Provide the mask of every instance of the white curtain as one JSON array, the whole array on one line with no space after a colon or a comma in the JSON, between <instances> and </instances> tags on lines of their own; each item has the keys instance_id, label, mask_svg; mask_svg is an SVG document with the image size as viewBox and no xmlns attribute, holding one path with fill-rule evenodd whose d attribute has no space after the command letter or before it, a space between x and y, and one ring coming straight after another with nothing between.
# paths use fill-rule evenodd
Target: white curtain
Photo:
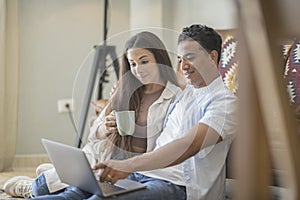
<instances>
[{"instance_id":1,"label":"white curtain","mask_svg":"<svg viewBox=\"0 0 300 200\"><path fill-rule=\"evenodd\" d=\"M17 121L18 117L17 115L18 101L18 73L19 61L18 50L19 46L18 15L18 0L0 0L0 171L4 171L12 168L13 160L15 155L16 149L16 145L17 129L18 125Z\"/></svg>"}]
</instances>

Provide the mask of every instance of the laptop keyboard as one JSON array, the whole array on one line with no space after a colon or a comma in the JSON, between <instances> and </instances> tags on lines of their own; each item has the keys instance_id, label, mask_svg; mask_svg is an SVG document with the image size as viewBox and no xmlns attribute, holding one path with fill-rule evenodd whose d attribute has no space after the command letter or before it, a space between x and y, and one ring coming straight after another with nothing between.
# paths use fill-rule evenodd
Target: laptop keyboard
<instances>
[{"instance_id":1,"label":"laptop keyboard","mask_svg":"<svg viewBox=\"0 0 300 200\"><path fill-rule=\"evenodd\" d=\"M120 191L125 190L125 189L109 183L107 182L98 182L101 189L103 193L110 194L110 193L114 193Z\"/></svg>"}]
</instances>

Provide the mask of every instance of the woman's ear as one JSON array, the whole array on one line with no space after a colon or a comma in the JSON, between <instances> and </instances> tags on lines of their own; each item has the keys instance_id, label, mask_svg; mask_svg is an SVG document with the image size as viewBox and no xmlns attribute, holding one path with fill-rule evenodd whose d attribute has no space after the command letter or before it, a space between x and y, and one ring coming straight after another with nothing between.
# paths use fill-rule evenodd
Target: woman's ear
<instances>
[{"instance_id":1,"label":"woman's ear","mask_svg":"<svg viewBox=\"0 0 300 200\"><path fill-rule=\"evenodd\" d=\"M218 52L216 50L212 50L210 53L210 55L213 61L217 64L218 62Z\"/></svg>"}]
</instances>

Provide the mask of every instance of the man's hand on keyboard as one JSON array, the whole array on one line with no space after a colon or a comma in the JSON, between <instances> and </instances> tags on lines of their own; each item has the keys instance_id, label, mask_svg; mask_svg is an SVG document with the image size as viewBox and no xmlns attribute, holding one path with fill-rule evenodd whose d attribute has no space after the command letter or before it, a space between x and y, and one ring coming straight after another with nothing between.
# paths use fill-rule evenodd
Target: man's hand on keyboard
<instances>
[{"instance_id":1,"label":"man's hand on keyboard","mask_svg":"<svg viewBox=\"0 0 300 200\"><path fill-rule=\"evenodd\" d=\"M123 179L128 177L131 174L122 163L122 161L111 160L107 161L108 162L98 164L93 167L94 170L102 169L102 173L98 173L99 178L100 176L100 181L103 182L109 182L113 184L115 184L119 179Z\"/></svg>"}]
</instances>

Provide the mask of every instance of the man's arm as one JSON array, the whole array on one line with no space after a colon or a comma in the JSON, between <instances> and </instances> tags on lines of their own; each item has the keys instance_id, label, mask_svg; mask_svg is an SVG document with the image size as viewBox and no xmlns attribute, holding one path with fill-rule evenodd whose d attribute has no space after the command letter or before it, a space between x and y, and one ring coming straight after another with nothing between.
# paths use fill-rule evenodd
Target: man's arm
<instances>
[{"instance_id":1,"label":"man's arm","mask_svg":"<svg viewBox=\"0 0 300 200\"><path fill-rule=\"evenodd\" d=\"M221 136L213 129L205 124L199 123L191 129L185 136L170 143L152 152L146 153L140 156L137 156L130 159L121 161L111 160L104 163L96 165L93 169L104 169L100 177L100 181L108 181L114 183L118 180L125 178L131 173L137 171L145 171L172 166L180 163L189 158L193 156L197 153L202 149L208 146L216 144L222 140Z\"/></svg>"},{"instance_id":2,"label":"man's arm","mask_svg":"<svg viewBox=\"0 0 300 200\"><path fill-rule=\"evenodd\" d=\"M176 165L195 155L196 154L202 149L208 146L218 144L221 140L222 142L222 137L213 129L205 124L201 123L199 123L192 129L186 137L180 138L184 141L178 141L178 147L182 146L182 148L185 148L184 144L188 145L188 148L183 152L181 156L169 165L168 167L171 166ZM175 142L174 146L176 145L177 141L173 141Z\"/></svg>"}]
</instances>

